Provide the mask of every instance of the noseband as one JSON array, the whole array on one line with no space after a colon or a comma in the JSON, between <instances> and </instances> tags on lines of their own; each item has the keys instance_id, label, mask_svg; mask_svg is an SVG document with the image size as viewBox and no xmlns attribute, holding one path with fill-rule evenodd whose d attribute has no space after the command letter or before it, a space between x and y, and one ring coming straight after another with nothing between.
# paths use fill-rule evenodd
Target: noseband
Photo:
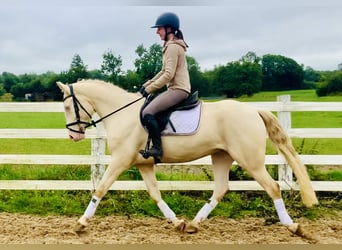
<instances>
[{"instance_id":1,"label":"noseband","mask_svg":"<svg viewBox=\"0 0 342 250\"><path fill-rule=\"evenodd\" d=\"M85 132L81 130L76 130L71 128L71 126L82 124L85 124L84 130L85 129L89 127L92 126L96 127L96 124L100 122L106 118L120 111L144 98L145 97L141 97L125 105L114 111L95 121L93 120L91 115L84 107L79 101L74 93L73 86L72 84L69 84L70 94L63 99L63 102L69 98L72 98L76 120L76 121L69 123L66 124L66 128L71 131L82 134L86 133ZM82 121L80 117L80 108L87 114L90 119L90 123L89 121Z\"/></svg>"},{"instance_id":2,"label":"noseband","mask_svg":"<svg viewBox=\"0 0 342 250\"><path fill-rule=\"evenodd\" d=\"M84 124L85 124L85 128L92 126L96 127L96 123L90 118L92 118L90 114L83 106L76 97L74 93L73 87L72 85L68 85L70 90L70 95L66 96L63 100L63 102L69 98L72 98L76 120L75 122L67 123L65 127L71 131L82 134L86 133L84 131L72 129L71 126L75 125ZM91 122L82 121L80 118L80 112L79 114L80 108L86 113L91 120Z\"/></svg>"}]
</instances>

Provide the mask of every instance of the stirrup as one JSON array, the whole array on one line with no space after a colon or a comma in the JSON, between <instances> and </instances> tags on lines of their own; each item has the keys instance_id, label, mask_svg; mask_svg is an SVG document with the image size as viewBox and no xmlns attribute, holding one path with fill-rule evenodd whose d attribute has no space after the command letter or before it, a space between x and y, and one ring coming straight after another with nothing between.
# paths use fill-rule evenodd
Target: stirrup
<instances>
[{"instance_id":1,"label":"stirrup","mask_svg":"<svg viewBox=\"0 0 342 250\"><path fill-rule=\"evenodd\" d=\"M157 149L152 147L151 149L140 150L139 152L143 157L144 158L146 159L150 157L158 158L162 156L163 154L162 149Z\"/></svg>"},{"instance_id":2,"label":"stirrup","mask_svg":"<svg viewBox=\"0 0 342 250\"><path fill-rule=\"evenodd\" d=\"M140 150L139 152L142 156L142 157L146 159L150 157L150 156L147 151L148 150Z\"/></svg>"},{"instance_id":3,"label":"stirrup","mask_svg":"<svg viewBox=\"0 0 342 250\"><path fill-rule=\"evenodd\" d=\"M144 158L146 159L150 157L149 156L147 152L150 148L151 142L151 138L149 135L148 138L145 148L146 149L139 150L139 152L143 157Z\"/></svg>"}]
</instances>

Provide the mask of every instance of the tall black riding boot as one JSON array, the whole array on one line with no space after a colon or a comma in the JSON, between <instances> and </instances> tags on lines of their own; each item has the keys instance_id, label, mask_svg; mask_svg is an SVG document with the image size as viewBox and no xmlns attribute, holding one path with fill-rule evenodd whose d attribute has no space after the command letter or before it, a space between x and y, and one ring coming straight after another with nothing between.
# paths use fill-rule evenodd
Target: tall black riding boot
<instances>
[{"instance_id":1,"label":"tall black riding boot","mask_svg":"<svg viewBox=\"0 0 342 250\"><path fill-rule=\"evenodd\" d=\"M163 154L161 140L161 133L159 125L156 119L153 115L148 114L144 116L143 120L146 127L152 140L152 144L153 144L152 148L149 149L144 152L146 157L147 158L151 156L154 157L161 157Z\"/></svg>"}]
</instances>

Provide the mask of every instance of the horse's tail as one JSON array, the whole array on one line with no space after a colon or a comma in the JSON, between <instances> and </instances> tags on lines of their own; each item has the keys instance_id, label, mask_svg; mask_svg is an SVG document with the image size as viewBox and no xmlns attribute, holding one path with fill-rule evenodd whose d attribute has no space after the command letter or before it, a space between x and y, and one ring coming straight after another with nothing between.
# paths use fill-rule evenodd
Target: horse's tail
<instances>
[{"instance_id":1,"label":"horse's tail","mask_svg":"<svg viewBox=\"0 0 342 250\"><path fill-rule=\"evenodd\" d=\"M308 207L318 203L316 195L311 184L310 179L305 166L302 163L298 156L298 155L293 146L291 140L284 130L276 117L271 112L259 110L258 113L262 118L266 127L267 132L270 139L277 147L293 170L296 177L299 183L301 195L304 204Z\"/></svg>"}]
</instances>

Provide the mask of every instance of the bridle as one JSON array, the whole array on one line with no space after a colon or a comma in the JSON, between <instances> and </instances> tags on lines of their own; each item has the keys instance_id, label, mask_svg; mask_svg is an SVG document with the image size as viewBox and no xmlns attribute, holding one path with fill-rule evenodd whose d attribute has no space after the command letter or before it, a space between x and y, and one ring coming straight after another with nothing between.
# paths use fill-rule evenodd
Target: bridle
<instances>
[{"instance_id":1,"label":"bridle","mask_svg":"<svg viewBox=\"0 0 342 250\"><path fill-rule=\"evenodd\" d=\"M64 97L63 102L65 102L68 98L72 98L76 120L77 121L71 122L66 124L66 128L71 131L74 132L78 133L83 134L86 132L81 130L76 130L70 127L72 126L81 124L85 124L84 130L85 129L92 126L96 127L96 124L100 122L110 116L114 114L139 101L145 97L141 97L125 105L110 113L95 121L92 118L91 114L84 107L77 98L74 92L73 86L72 84L68 84L70 91L70 95ZM80 117L80 109L82 109L87 115L90 119L90 123L89 121L82 121Z\"/></svg>"}]
</instances>

